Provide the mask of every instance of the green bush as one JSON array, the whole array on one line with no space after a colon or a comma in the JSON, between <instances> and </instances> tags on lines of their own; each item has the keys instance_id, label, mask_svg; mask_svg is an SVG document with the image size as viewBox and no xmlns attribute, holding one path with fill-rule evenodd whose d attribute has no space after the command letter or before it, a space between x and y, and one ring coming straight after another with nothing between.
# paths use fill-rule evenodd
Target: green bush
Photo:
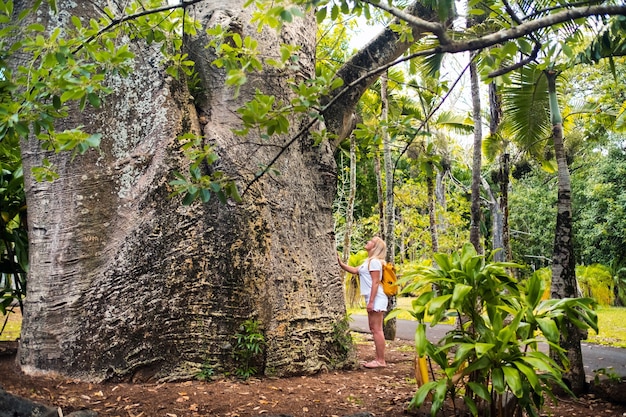
<instances>
[{"instance_id":1,"label":"green bush","mask_svg":"<svg viewBox=\"0 0 626 417\"><path fill-rule=\"evenodd\" d=\"M493 252L488 258L477 254L472 245L466 244L460 251L449 255L439 253L434 256L436 267L423 266L405 270L403 293L417 293L432 285L437 291L422 292L413 302L411 313L419 322L416 334L416 355L427 356L441 368L441 373L418 389L411 402L411 407L421 407L429 397L432 401L431 412L433 416L443 409L445 399L449 397L454 407L453 414L458 415L456 400L459 394L467 411L474 415L505 416L524 410L529 416L538 416L547 395L553 397L552 388L557 387L569 392L562 380L562 371L556 362L538 348L540 342L546 342L564 364L568 363L565 353L558 345L563 321L570 320L580 328L590 327L597 331L597 318L592 308L594 302L590 298L542 300L546 287L546 282L535 273L521 285L510 273L510 269L520 267L516 264L492 262ZM437 343L432 343L426 339L425 317L431 315L431 326L445 320L452 313L459 321L456 329L449 332Z\"/></svg>"},{"instance_id":2,"label":"green bush","mask_svg":"<svg viewBox=\"0 0 626 417\"><path fill-rule=\"evenodd\" d=\"M235 342L232 354L234 360L236 364L236 368L235 373L239 378L246 379L260 372L259 368L263 363L263 356L266 344L264 336L260 328L260 323L252 319L248 319L241 324L239 328L239 332L235 334Z\"/></svg>"},{"instance_id":3,"label":"green bush","mask_svg":"<svg viewBox=\"0 0 626 417\"><path fill-rule=\"evenodd\" d=\"M614 298L613 287L613 277L610 268L599 264L593 264L595 265L583 266L578 266L576 269L576 274L583 296L593 298L599 304L603 306L608 306L613 305Z\"/></svg>"}]
</instances>

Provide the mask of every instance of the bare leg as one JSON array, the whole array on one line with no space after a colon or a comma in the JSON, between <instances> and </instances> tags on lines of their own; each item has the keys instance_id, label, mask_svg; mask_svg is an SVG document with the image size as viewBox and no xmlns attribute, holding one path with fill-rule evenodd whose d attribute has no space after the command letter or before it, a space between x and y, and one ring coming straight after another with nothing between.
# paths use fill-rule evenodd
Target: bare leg
<instances>
[{"instance_id":1,"label":"bare leg","mask_svg":"<svg viewBox=\"0 0 626 417\"><path fill-rule=\"evenodd\" d=\"M372 312L368 314L368 321L370 330L373 336L375 349L375 361L381 366L386 366L385 357L385 339L383 330L383 326L384 312Z\"/></svg>"}]
</instances>

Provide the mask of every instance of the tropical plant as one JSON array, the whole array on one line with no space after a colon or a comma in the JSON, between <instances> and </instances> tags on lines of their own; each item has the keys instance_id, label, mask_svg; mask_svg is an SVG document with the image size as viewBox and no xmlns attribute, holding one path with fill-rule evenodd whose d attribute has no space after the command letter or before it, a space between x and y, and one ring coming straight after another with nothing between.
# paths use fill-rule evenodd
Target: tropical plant
<instances>
[{"instance_id":1,"label":"tropical plant","mask_svg":"<svg viewBox=\"0 0 626 417\"><path fill-rule=\"evenodd\" d=\"M265 338L262 332L258 321L251 319L247 319L239 326L239 332L234 335L235 341L232 354L236 367L235 373L239 378L246 379L256 374L260 371L259 367L262 366L262 356L266 345Z\"/></svg>"},{"instance_id":2,"label":"tropical plant","mask_svg":"<svg viewBox=\"0 0 626 417\"><path fill-rule=\"evenodd\" d=\"M581 328L590 327L597 331L597 318L593 309L593 299L583 298L541 300L547 284L536 274L524 282L518 282L508 271L521 265L511 263L493 262L493 251L489 256L479 255L471 244L466 243L460 251L448 255L439 253L434 256L435 266L420 266L404 272L404 293L422 293L414 301L410 312L419 322L415 338L417 356L427 356L441 368L441 372L417 390L411 402L411 407L419 407L432 397L431 415L436 415L444 406L445 399L450 398L457 416L457 396L462 396L464 406L474 415L506 416L521 408L531 416L538 416L546 396L553 396L553 389L557 387L570 392L562 378L564 369L560 368L558 363L540 349L540 343L544 342L559 353L561 361L567 365L565 351L558 346L563 320L569 320ZM431 316L431 327L451 315L464 318L464 323L448 333L437 343L430 342L426 337L427 330L425 320L427 314ZM437 293L422 290L437 285Z\"/></svg>"},{"instance_id":3,"label":"tropical plant","mask_svg":"<svg viewBox=\"0 0 626 417\"><path fill-rule=\"evenodd\" d=\"M1 334L9 318L8 314L12 312L15 307L22 309L22 303L26 293L26 275L28 268L28 246L25 196L24 191L22 166L18 155L5 154L0 160L0 167L2 171L0 175L0 314L5 316L4 321L0 326L0 334Z\"/></svg>"},{"instance_id":4,"label":"tropical plant","mask_svg":"<svg viewBox=\"0 0 626 417\"><path fill-rule=\"evenodd\" d=\"M614 295L613 288L613 276L609 267L597 264L587 266L579 265L576 269L576 273L582 296L593 298L599 305L606 306L613 305L613 299Z\"/></svg>"}]
</instances>

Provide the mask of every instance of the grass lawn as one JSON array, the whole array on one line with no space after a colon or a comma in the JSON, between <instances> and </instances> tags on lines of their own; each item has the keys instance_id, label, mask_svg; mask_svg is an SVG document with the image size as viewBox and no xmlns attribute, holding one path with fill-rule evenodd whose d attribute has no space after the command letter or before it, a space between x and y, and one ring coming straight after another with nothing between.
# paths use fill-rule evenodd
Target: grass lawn
<instances>
[{"instance_id":1,"label":"grass lawn","mask_svg":"<svg viewBox=\"0 0 626 417\"><path fill-rule=\"evenodd\" d=\"M0 335L0 341L13 341L19 338L21 326L21 315L18 311L16 314L12 313L8 315L8 320L6 325L4 329ZM0 330L6 321L7 316L0 315Z\"/></svg>"},{"instance_id":2,"label":"grass lawn","mask_svg":"<svg viewBox=\"0 0 626 417\"><path fill-rule=\"evenodd\" d=\"M598 317L599 334L596 334L593 330L589 330L588 342L617 347L626 348L626 307L598 307L597 313ZM397 297L398 308L410 309L413 298L407 297ZM360 308L348 308L348 314L355 315L367 315L364 306ZM398 317L398 319L410 320L414 320L412 316L407 312L403 311Z\"/></svg>"},{"instance_id":3,"label":"grass lawn","mask_svg":"<svg viewBox=\"0 0 626 417\"><path fill-rule=\"evenodd\" d=\"M587 341L598 344L607 345L618 347L626 348L626 307L598 307L598 321L599 333L597 334L592 330L589 331L589 336Z\"/></svg>"}]
</instances>

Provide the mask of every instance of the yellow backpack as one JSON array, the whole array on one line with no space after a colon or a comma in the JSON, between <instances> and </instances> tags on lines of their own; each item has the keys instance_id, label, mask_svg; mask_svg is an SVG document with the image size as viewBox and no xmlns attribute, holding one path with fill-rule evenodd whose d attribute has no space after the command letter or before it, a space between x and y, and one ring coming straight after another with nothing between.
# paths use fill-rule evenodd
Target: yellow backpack
<instances>
[{"instance_id":1,"label":"yellow backpack","mask_svg":"<svg viewBox=\"0 0 626 417\"><path fill-rule=\"evenodd\" d=\"M398 291L397 276L396 277L395 266L391 263L384 263L382 270L382 283L384 292L388 297L397 295ZM369 261L368 263L368 270L369 268Z\"/></svg>"},{"instance_id":2,"label":"yellow backpack","mask_svg":"<svg viewBox=\"0 0 626 417\"><path fill-rule=\"evenodd\" d=\"M395 266L391 263L385 263L383 266L382 281L384 293L388 296L393 296L397 295L398 291L397 276L396 277Z\"/></svg>"}]
</instances>

